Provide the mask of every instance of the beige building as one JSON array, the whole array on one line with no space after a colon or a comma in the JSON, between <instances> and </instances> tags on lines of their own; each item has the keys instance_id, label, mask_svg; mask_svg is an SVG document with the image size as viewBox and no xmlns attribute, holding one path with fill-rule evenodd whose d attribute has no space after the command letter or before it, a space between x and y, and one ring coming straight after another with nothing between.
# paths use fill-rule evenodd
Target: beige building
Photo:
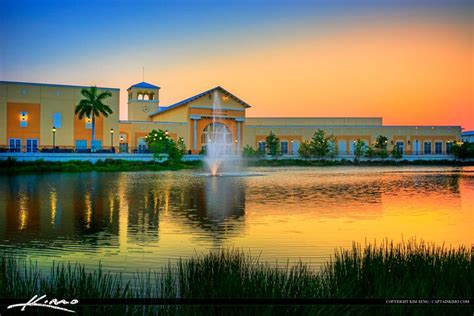
<instances>
[{"instance_id":1,"label":"beige building","mask_svg":"<svg viewBox=\"0 0 474 316\"><path fill-rule=\"evenodd\" d=\"M335 118L254 118L246 116L246 110L251 106L238 97L221 87L216 87L167 106L160 105L160 87L144 82L130 86L128 90L128 120L119 121L119 89L99 87L101 91L110 91L113 96L105 101L113 109L113 114L106 118L102 117L96 121L95 147L109 152L113 143L115 152L147 152L146 137L152 129L163 129L174 139L182 137L190 153L197 154L205 147L213 134L221 135L230 154L239 152L246 145L263 150L265 137L271 132L275 133L280 140L282 154L295 155L302 141L310 140L317 129L322 129L327 133L335 136L338 154L342 156L353 154L355 141L359 139L369 144L373 144L378 135L382 135L388 138L388 148L398 147L404 154L441 155L448 153L450 144L461 139L461 126L387 126L382 124L382 118L339 117ZM63 151L84 152L90 151L91 131L90 119L79 120L73 110L82 97L80 92L84 87L78 86L0 81L0 146L5 151L49 151L54 146Z\"/></svg>"}]
</instances>

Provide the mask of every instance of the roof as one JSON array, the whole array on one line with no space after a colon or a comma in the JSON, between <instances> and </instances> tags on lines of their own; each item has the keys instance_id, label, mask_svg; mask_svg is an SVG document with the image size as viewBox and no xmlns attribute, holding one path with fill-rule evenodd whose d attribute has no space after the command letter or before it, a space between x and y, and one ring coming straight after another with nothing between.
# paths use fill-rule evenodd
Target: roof
<instances>
[{"instance_id":1,"label":"roof","mask_svg":"<svg viewBox=\"0 0 474 316\"><path fill-rule=\"evenodd\" d=\"M146 82L141 82L136 84L135 84L129 87L127 90L130 90L132 88L138 88L155 89L160 89L160 87L158 86L156 86Z\"/></svg>"},{"instance_id":2,"label":"roof","mask_svg":"<svg viewBox=\"0 0 474 316\"><path fill-rule=\"evenodd\" d=\"M46 83L26 82L6 81L0 81L0 83L8 84L23 85L30 85L41 86L54 87L73 88L90 88L91 86L74 85L54 84ZM101 87L97 86L98 89L109 90L120 90L119 88Z\"/></svg>"},{"instance_id":3,"label":"roof","mask_svg":"<svg viewBox=\"0 0 474 316\"><path fill-rule=\"evenodd\" d=\"M172 109L186 104L203 96L211 93L217 90L230 97L247 108L251 107L249 104L237 97L220 86L218 86L188 98L166 107L159 107L159 109L158 110L154 112L149 114L149 116L153 116L155 115Z\"/></svg>"},{"instance_id":4,"label":"roof","mask_svg":"<svg viewBox=\"0 0 474 316\"><path fill-rule=\"evenodd\" d=\"M474 131L465 131L467 132L463 132L462 135L463 136L469 136L474 135Z\"/></svg>"}]
</instances>

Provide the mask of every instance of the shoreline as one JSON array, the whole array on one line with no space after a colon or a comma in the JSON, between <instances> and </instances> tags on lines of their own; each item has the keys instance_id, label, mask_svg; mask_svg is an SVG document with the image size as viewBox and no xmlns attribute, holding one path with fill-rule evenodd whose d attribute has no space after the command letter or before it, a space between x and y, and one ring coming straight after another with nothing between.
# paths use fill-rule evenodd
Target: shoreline
<instances>
[{"instance_id":1,"label":"shoreline","mask_svg":"<svg viewBox=\"0 0 474 316\"><path fill-rule=\"evenodd\" d=\"M114 159L97 160L97 162L70 160L72 161L46 161L42 160L28 161L18 161L14 159L8 159L6 160L0 160L0 175L9 175L31 173L65 172L69 173L86 172L125 172L148 171L172 171L196 169L202 168L203 164L203 160L182 161L179 163L171 165L166 162L148 161L137 161ZM455 167L474 166L474 161L450 160L415 160L411 161L407 160L362 160L356 161L343 159L339 160L329 159L314 160L292 159L241 159L248 167L273 167L277 168L294 166L305 167L326 167L341 166L366 167L372 167L377 166L381 167L390 166L394 167L415 166L450 166Z\"/></svg>"}]
</instances>

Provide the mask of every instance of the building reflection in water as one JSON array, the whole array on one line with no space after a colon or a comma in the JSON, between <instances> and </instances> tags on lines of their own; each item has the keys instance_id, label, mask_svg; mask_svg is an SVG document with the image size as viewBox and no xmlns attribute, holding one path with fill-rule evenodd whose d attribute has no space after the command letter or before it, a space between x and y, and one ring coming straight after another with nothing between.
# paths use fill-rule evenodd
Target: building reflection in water
<instances>
[{"instance_id":1,"label":"building reflection in water","mask_svg":"<svg viewBox=\"0 0 474 316\"><path fill-rule=\"evenodd\" d=\"M314 234L303 238L317 236L311 228L323 219L328 224L320 227L332 232L349 223L341 223L340 218L365 220L384 216L384 210L395 210L394 215L402 207L410 209L452 210L460 207L460 174L423 173L382 175L377 174L349 176L329 176L318 174L313 178L295 178L288 174L250 178L228 177L198 177L191 173L100 173L0 176L0 236L3 246L25 250L60 249L72 249L77 252L98 251L105 250L128 255L133 252L148 251L181 251L175 245L191 248L203 243L210 247L225 245L226 241L247 234L247 226L252 228L249 244L254 244L257 237L263 239L262 235L274 233L274 238L282 238L282 242L286 242L284 233L292 230L270 231L284 227L284 221L303 224L297 228ZM400 222L406 222L407 214L400 215ZM159 229L166 225L166 237ZM278 223L270 222L282 215ZM464 177L464 181L472 182L472 178ZM188 244L182 245L184 239Z\"/></svg>"}]
</instances>

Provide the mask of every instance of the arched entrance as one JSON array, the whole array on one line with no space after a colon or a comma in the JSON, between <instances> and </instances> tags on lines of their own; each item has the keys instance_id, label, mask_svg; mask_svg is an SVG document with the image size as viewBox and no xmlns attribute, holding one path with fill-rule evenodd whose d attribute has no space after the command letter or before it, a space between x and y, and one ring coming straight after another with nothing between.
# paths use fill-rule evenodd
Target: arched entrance
<instances>
[{"instance_id":1,"label":"arched entrance","mask_svg":"<svg viewBox=\"0 0 474 316\"><path fill-rule=\"evenodd\" d=\"M203 150L206 150L208 144L215 144L221 149L221 153L226 154L231 154L233 144L232 139L232 133L230 129L223 123L215 122L216 123L211 123L206 126L203 130L201 136L201 145Z\"/></svg>"}]
</instances>

